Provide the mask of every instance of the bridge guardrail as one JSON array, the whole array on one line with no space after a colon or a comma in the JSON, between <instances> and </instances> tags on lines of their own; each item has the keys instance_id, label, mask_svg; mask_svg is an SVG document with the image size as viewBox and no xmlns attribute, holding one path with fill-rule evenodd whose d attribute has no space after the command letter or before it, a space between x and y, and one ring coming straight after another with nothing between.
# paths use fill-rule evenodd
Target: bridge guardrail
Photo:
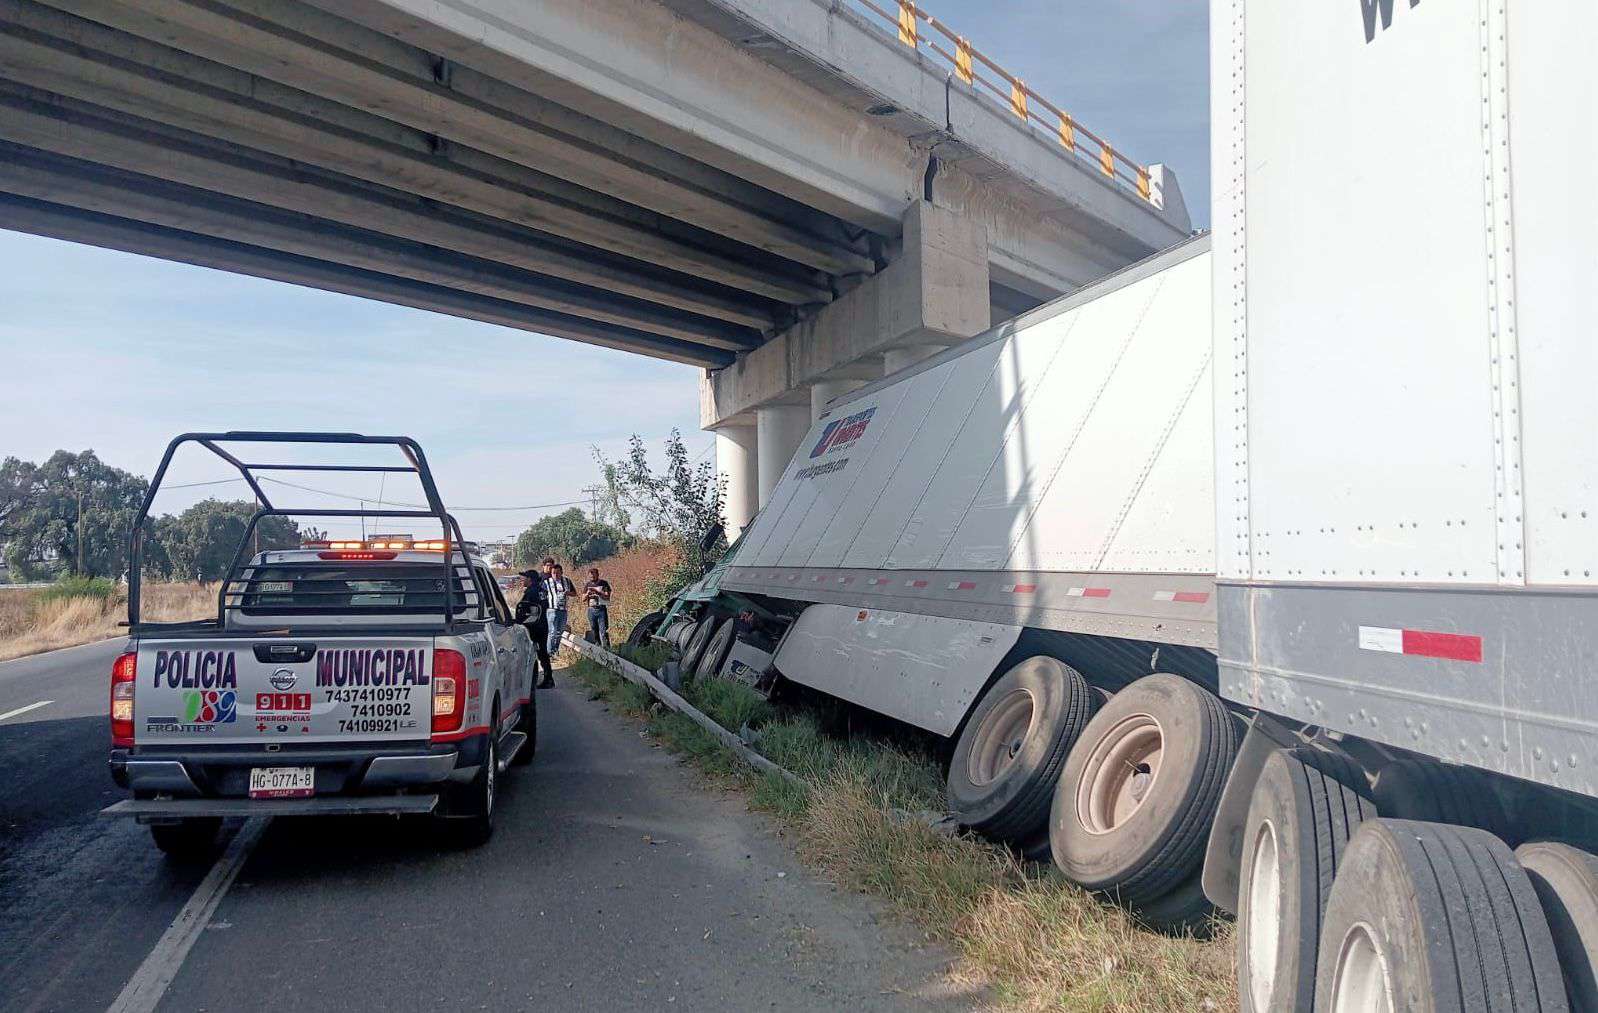
<instances>
[{"instance_id":1,"label":"bridge guardrail","mask_svg":"<svg viewBox=\"0 0 1598 1013\"><path fill-rule=\"evenodd\" d=\"M914 0L882 0L898 7L892 12L872 0L846 0L846 6L868 13L892 26L900 43L920 52L924 49L947 62L956 78L979 92L984 89L993 94L1001 104L1030 127L1046 135L1074 156L1096 164L1100 174L1137 194L1144 202L1155 203L1148 169L1115 149L1111 143L1081 125L1071 116L973 46L970 41L921 8ZM999 78L997 83L984 73L984 69ZM923 22L933 34L922 31ZM942 44L933 35L942 36Z\"/></svg>"}]
</instances>

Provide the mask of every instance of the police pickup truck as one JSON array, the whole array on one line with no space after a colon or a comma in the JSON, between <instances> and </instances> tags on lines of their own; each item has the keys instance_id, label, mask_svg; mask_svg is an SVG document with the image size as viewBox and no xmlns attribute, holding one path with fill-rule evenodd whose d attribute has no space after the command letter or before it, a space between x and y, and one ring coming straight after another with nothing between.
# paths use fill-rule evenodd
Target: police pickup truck
<instances>
[{"instance_id":1,"label":"police pickup truck","mask_svg":"<svg viewBox=\"0 0 1598 1013\"><path fill-rule=\"evenodd\" d=\"M151 488L152 495L176 447L187 441L217 447L237 461L263 501L219 590L217 616L200 622L160 624L139 621L137 576L129 577L129 646L113 665L110 688L111 774L133 797L105 810L149 824L156 845L171 856L190 857L210 852L225 816L353 813L436 814L469 843L481 843L492 833L498 779L508 766L530 762L536 742L536 710L532 692L534 652L525 627L517 624L491 572L440 506L419 447L407 439L332 434L194 434L174 440ZM428 511L383 511L383 516L440 517L446 537L428 540L399 535L347 541L320 540L242 557L257 524L265 516L371 516L370 511L278 510L268 502L251 466L224 449L229 442L266 442L269 436L280 442L374 442L398 445L419 477L431 503ZM131 574L138 574L143 515L133 537Z\"/></svg>"}]
</instances>

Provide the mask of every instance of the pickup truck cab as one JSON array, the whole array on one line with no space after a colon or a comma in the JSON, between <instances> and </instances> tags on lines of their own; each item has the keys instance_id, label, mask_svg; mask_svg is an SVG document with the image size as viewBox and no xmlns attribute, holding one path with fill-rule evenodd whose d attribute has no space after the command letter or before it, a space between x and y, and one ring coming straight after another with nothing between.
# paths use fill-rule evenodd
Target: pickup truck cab
<instances>
[{"instance_id":1,"label":"pickup truck cab","mask_svg":"<svg viewBox=\"0 0 1598 1013\"><path fill-rule=\"evenodd\" d=\"M385 536L380 540L307 542L299 548L260 552L235 566L221 585L217 617L199 623L133 625L127 649L114 663L111 681L111 775L134 796L105 810L149 823L156 844L171 855L208 853L225 816L350 813L436 814L472 843L480 843L492 833L498 778L509 765L530 762L536 744L536 710L532 692L534 652L526 628L517 623L491 571L466 542Z\"/></svg>"}]
</instances>

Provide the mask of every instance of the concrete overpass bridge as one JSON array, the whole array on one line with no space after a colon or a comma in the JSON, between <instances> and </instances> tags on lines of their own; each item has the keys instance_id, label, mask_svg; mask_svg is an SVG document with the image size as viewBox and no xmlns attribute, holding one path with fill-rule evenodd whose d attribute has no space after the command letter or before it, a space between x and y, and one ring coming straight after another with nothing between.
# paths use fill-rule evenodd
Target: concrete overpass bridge
<instances>
[{"instance_id":1,"label":"concrete overpass bridge","mask_svg":"<svg viewBox=\"0 0 1598 1013\"><path fill-rule=\"evenodd\" d=\"M729 520L740 526L773 485L817 408L836 395L1180 240L1191 228L1175 179L1163 166L1138 166L912 4L885 0L0 0L0 226L470 317L703 367L701 421L718 434L718 460L729 481Z\"/></svg>"}]
</instances>

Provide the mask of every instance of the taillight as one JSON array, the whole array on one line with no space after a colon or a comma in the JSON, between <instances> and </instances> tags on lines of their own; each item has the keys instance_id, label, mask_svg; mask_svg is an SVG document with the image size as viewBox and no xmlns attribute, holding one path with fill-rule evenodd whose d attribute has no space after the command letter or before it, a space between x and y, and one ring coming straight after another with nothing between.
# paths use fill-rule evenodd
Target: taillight
<instances>
[{"instance_id":1,"label":"taillight","mask_svg":"<svg viewBox=\"0 0 1598 1013\"><path fill-rule=\"evenodd\" d=\"M112 745L131 747L134 743L134 700L137 653L129 652L120 655L113 664L111 673L110 710Z\"/></svg>"},{"instance_id":2,"label":"taillight","mask_svg":"<svg viewBox=\"0 0 1598 1013\"><path fill-rule=\"evenodd\" d=\"M457 651L446 649L435 649L433 656L432 683L433 699L432 733L452 732L461 729L464 716L464 702L466 686L466 665L464 656Z\"/></svg>"}]
</instances>

